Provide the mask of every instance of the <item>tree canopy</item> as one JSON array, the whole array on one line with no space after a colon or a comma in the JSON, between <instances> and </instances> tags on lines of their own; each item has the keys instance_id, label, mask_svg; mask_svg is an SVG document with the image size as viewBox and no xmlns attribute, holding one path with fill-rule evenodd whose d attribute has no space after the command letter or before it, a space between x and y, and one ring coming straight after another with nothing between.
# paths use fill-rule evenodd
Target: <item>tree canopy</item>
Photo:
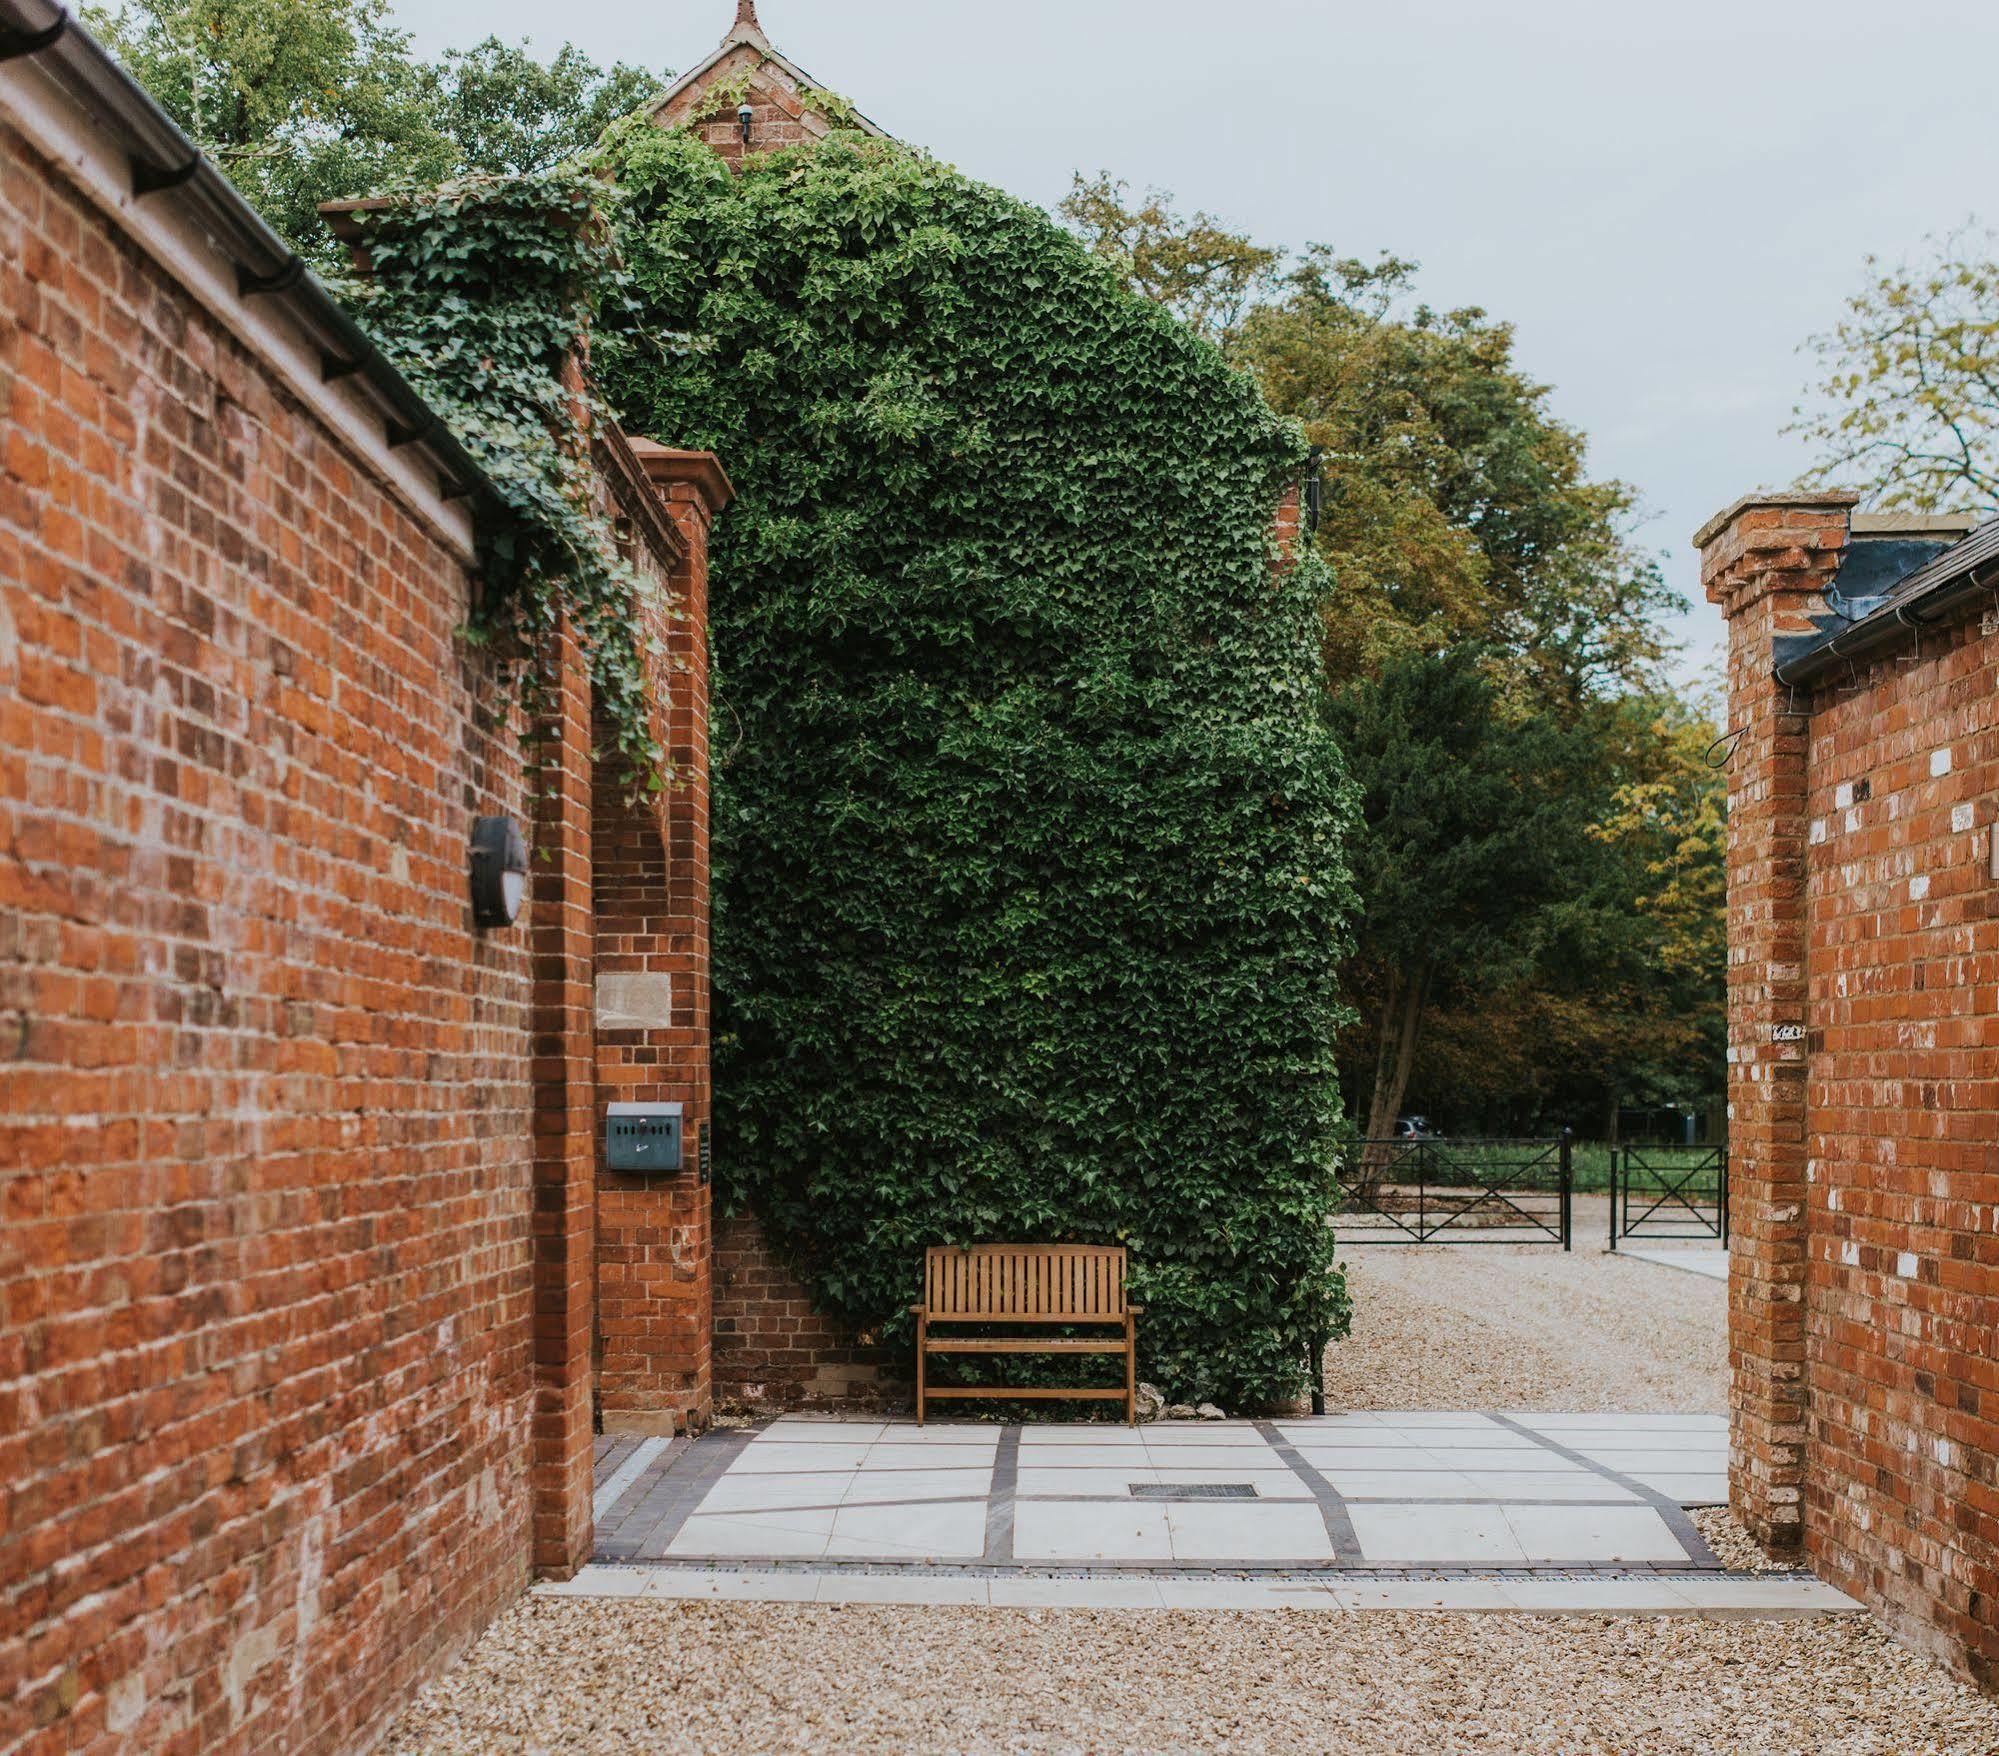
<instances>
[{"instance_id":1,"label":"tree canopy","mask_svg":"<svg viewBox=\"0 0 1999 1756\"><path fill-rule=\"evenodd\" d=\"M300 254L332 264L340 256L315 211L320 203L400 185L429 186L468 172L503 174L540 171L593 145L609 123L646 100L663 82L648 70L621 64L604 70L567 45L550 64L495 38L428 64L412 56L409 34L393 27L388 0L123 0L119 7L86 7L87 21L149 92Z\"/></svg>"},{"instance_id":2,"label":"tree canopy","mask_svg":"<svg viewBox=\"0 0 1999 1756\"><path fill-rule=\"evenodd\" d=\"M1714 729L1682 707L1664 677L1662 621L1676 602L1632 536L1637 495L1589 473L1584 437L1552 414L1548 391L1519 369L1512 328L1475 308L1435 311L1416 296L1416 267L1389 255L1367 262L1318 246L1293 255L1232 233L1211 214L1181 218L1165 194L1135 198L1111 178L1079 179L1063 211L1089 248L1128 284L1213 339L1320 448L1326 486L1316 541L1332 581L1321 607L1322 684L1365 791L1364 829L1356 850L1364 921L1343 979L1362 1016L1341 1049L1348 1090L1371 1131L1388 1128L1411 1090L1429 1113L1522 1126L1557 1109L1591 1124L1621 1096L1696 1095L1719 1084L1720 964L1667 958L1705 906L1719 932L1720 840L1689 838L1678 856L1700 866L1665 882L1639 830L1653 812L1719 807L1684 766L1684 745L1705 749Z\"/></svg>"},{"instance_id":3,"label":"tree canopy","mask_svg":"<svg viewBox=\"0 0 1999 1756\"><path fill-rule=\"evenodd\" d=\"M1923 260L1892 267L1868 257L1871 284L1850 299L1842 322L1809 343L1823 374L1794 426L1819 453L1810 483L1861 488L1876 508L1925 512L1964 509L1999 511L1999 244L1992 233L1969 229L1929 241Z\"/></svg>"}]
</instances>

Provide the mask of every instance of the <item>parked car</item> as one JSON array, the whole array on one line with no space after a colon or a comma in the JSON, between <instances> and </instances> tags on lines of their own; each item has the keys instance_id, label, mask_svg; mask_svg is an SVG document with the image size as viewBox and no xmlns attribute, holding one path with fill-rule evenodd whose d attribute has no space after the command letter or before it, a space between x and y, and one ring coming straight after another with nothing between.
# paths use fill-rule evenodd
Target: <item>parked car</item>
<instances>
[{"instance_id":1,"label":"parked car","mask_svg":"<svg viewBox=\"0 0 1999 1756\"><path fill-rule=\"evenodd\" d=\"M1420 1115L1409 1115L1397 1119L1394 1130L1394 1138L1399 1141L1417 1141L1439 1138L1427 1117Z\"/></svg>"}]
</instances>

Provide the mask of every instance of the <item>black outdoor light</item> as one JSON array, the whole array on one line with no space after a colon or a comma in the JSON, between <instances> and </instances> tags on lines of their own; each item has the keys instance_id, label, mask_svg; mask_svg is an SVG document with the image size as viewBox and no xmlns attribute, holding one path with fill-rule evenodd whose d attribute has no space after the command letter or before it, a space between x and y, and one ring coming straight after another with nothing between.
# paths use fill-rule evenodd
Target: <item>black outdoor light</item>
<instances>
[{"instance_id":1,"label":"black outdoor light","mask_svg":"<svg viewBox=\"0 0 1999 1756\"><path fill-rule=\"evenodd\" d=\"M741 131L742 142L747 147L752 141L753 110L751 104L746 100L740 104L737 114Z\"/></svg>"},{"instance_id":2,"label":"black outdoor light","mask_svg":"<svg viewBox=\"0 0 1999 1756\"><path fill-rule=\"evenodd\" d=\"M529 865L527 846L519 828L508 818L484 817L475 820L470 845L470 888L475 924L482 928L511 926L517 918L525 897Z\"/></svg>"}]
</instances>

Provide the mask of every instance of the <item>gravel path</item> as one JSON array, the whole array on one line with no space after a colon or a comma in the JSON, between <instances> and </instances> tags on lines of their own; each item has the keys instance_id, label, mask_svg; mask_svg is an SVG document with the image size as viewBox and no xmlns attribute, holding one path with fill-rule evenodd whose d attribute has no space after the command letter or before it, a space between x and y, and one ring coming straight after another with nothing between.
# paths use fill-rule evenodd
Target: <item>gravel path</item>
<instances>
[{"instance_id":1,"label":"gravel path","mask_svg":"<svg viewBox=\"0 0 1999 1756\"><path fill-rule=\"evenodd\" d=\"M1807 1570L1803 1559L1794 1554L1786 1558L1764 1550L1733 1511L1723 1506L1692 1510L1689 1516L1719 1560L1731 1571L1759 1573Z\"/></svg>"},{"instance_id":2,"label":"gravel path","mask_svg":"<svg viewBox=\"0 0 1999 1756\"><path fill-rule=\"evenodd\" d=\"M1535 1411L1724 1412L1727 1386L1726 1283L1584 1246L1569 1254L1543 1247L1382 1245L1358 1247L1345 1255L1355 1310L1353 1335L1328 1350L1325 1379L1329 1409L1481 1409Z\"/></svg>"},{"instance_id":3,"label":"gravel path","mask_svg":"<svg viewBox=\"0 0 1999 1756\"><path fill-rule=\"evenodd\" d=\"M408 1709L384 1746L390 1756L496 1756L532 1752L965 1752L1336 1751L1379 1756L1509 1752L1855 1756L1855 1752L1986 1756L1999 1747L1999 1711L1857 1617L1800 1621L979 1610L528 1600L497 1624L468 1659Z\"/></svg>"}]
</instances>

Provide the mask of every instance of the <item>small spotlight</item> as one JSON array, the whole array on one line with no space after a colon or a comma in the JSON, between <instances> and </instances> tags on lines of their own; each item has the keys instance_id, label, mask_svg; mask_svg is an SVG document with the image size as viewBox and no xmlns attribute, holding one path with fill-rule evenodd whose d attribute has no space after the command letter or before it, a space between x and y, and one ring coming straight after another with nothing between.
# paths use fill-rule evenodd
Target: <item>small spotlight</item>
<instances>
[{"instance_id":1,"label":"small spotlight","mask_svg":"<svg viewBox=\"0 0 1999 1756\"><path fill-rule=\"evenodd\" d=\"M739 107L737 114L740 126L742 142L746 147L752 142L753 112L751 104L746 100Z\"/></svg>"}]
</instances>

